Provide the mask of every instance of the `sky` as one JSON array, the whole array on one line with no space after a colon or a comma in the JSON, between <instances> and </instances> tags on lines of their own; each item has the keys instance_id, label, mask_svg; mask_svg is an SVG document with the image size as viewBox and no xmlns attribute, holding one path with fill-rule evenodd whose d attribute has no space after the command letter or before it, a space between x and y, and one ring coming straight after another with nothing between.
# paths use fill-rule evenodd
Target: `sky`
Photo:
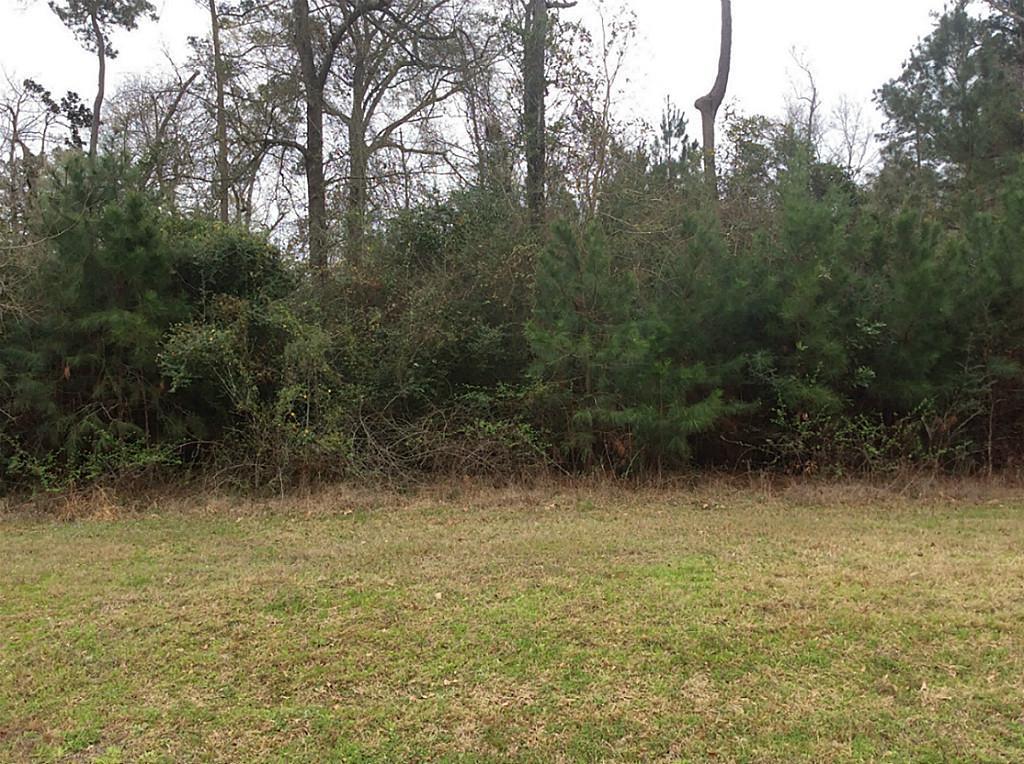
<instances>
[{"instance_id":1,"label":"sky","mask_svg":"<svg viewBox=\"0 0 1024 764\"><path fill-rule=\"evenodd\" d=\"M781 114L797 73L790 53L795 48L812 67L826 107L843 96L868 104L876 87L898 75L910 49L931 27L931 14L942 9L942 0L734 0L734 56L728 101L745 113ZM638 35L623 76L622 89L629 94L619 106L656 124L666 97L687 108L712 86L717 66L720 7L716 0L629 0L638 21ZM47 7L45 0L0 0L0 68L14 80L33 77L57 94L76 89L88 103L95 89L95 62ZM196 0L155 0L160 22L145 22L136 32L115 34L114 43L121 55L109 65L111 92L126 75L159 71L168 67L168 58L182 63L187 55L187 37L205 35L208 18ZM595 0L581 0L578 7L564 13L581 14L592 20ZM696 112L690 108L691 133L700 124Z\"/></svg>"}]
</instances>

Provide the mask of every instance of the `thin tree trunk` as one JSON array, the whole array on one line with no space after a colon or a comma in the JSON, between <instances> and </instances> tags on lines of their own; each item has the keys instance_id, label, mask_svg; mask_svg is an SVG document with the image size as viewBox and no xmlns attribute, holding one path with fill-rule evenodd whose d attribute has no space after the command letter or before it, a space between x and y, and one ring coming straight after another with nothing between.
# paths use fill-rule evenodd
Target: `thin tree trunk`
<instances>
[{"instance_id":1,"label":"thin tree trunk","mask_svg":"<svg viewBox=\"0 0 1024 764\"><path fill-rule=\"evenodd\" d=\"M167 131L177 112L184 97L200 74L197 70L187 80L181 83L177 94L165 113L161 117L158 112L159 105L154 98L154 116L157 121L154 127L153 155L146 166L142 176L142 185L147 186L154 173L158 173L158 187L162 186L161 163L161 151Z\"/></svg>"},{"instance_id":2,"label":"thin tree trunk","mask_svg":"<svg viewBox=\"0 0 1024 764\"><path fill-rule=\"evenodd\" d=\"M10 217L10 227L11 231L21 234L19 211L21 207L21 199L23 188L20 179L16 153L20 138L19 131L20 102L17 108L10 108L11 124L11 136L9 144L8 165L10 176L10 189L7 207Z\"/></svg>"},{"instance_id":3,"label":"thin tree trunk","mask_svg":"<svg viewBox=\"0 0 1024 764\"><path fill-rule=\"evenodd\" d=\"M716 80L711 91L696 101L695 106L701 113L702 121L704 168L706 184L717 198L716 134L715 129L715 120L726 94L731 69L732 29L731 0L721 0L722 19L720 55Z\"/></svg>"},{"instance_id":4,"label":"thin tree trunk","mask_svg":"<svg viewBox=\"0 0 1024 764\"><path fill-rule=\"evenodd\" d=\"M229 183L227 123L225 105L226 76L221 46L219 14L215 0L208 0L211 22L211 32L213 51L213 65L216 91L215 96L217 150L216 165L216 179L214 185L214 192L218 205L219 219L224 223L229 223Z\"/></svg>"},{"instance_id":5,"label":"thin tree trunk","mask_svg":"<svg viewBox=\"0 0 1024 764\"><path fill-rule=\"evenodd\" d=\"M323 86L315 65L309 19L308 0L293 0L295 42L300 61L305 100L306 144L302 153L307 186L308 204L307 219L310 263L321 282L327 279L327 229L326 184L323 153L324 127Z\"/></svg>"},{"instance_id":6,"label":"thin tree trunk","mask_svg":"<svg viewBox=\"0 0 1024 764\"><path fill-rule=\"evenodd\" d=\"M89 157L94 160L97 154L100 124L105 93L106 57L106 41L95 10L90 15L98 60L98 76L97 91L94 101L90 131Z\"/></svg>"},{"instance_id":7,"label":"thin tree trunk","mask_svg":"<svg viewBox=\"0 0 1024 764\"><path fill-rule=\"evenodd\" d=\"M365 109L367 87L364 55L358 53L353 71L351 111L348 123L349 153L349 167L347 187L346 231L349 263L357 266L362 260L365 253L365 237L367 210L369 202L368 185L368 157ZM362 48L362 39L358 44Z\"/></svg>"},{"instance_id":8,"label":"thin tree trunk","mask_svg":"<svg viewBox=\"0 0 1024 764\"><path fill-rule=\"evenodd\" d=\"M546 93L546 42L548 27L548 9L547 0L529 0L525 19L523 72L524 94L524 127L527 174L526 183L526 199L531 221L534 225L542 225L545 219L546 129L545 97Z\"/></svg>"}]
</instances>

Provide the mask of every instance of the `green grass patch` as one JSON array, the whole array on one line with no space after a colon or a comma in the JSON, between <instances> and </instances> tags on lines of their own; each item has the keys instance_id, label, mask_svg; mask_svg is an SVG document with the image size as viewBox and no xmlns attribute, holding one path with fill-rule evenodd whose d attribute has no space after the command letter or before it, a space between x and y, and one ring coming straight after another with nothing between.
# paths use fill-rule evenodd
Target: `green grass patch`
<instances>
[{"instance_id":1,"label":"green grass patch","mask_svg":"<svg viewBox=\"0 0 1024 764\"><path fill-rule=\"evenodd\" d=\"M951 502L814 506L741 494L715 502L721 511L702 511L700 502L664 494L513 499L486 506L412 501L353 512L307 511L281 500L273 511L238 514L169 511L157 516L62 523L12 515L0 521L0 761L189 762L594 761L735 762L1008 762L1024 760L1024 510L1024 503L961 507Z\"/></svg>"}]
</instances>

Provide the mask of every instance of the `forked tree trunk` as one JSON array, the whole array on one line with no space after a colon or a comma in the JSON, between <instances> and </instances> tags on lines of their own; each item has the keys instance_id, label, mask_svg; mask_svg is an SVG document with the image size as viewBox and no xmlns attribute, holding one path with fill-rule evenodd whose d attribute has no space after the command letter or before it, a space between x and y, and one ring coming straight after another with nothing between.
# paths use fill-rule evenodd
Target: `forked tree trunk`
<instances>
[{"instance_id":1,"label":"forked tree trunk","mask_svg":"<svg viewBox=\"0 0 1024 764\"><path fill-rule=\"evenodd\" d=\"M306 142L304 146L289 142L290 147L299 149L302 153L307 184L309 257L311 265L321 283L326 282L328 272L329 233L327 211L327 183L324 162L324 120L327 109L325 90L337 52L357 22L368 14L390 6L390 0L360 0L348 6L348 10L332 29L325 45L315 32L310 19L309 0L292 0L294 44L299 59L305 102L306 124ZM323 48L323 54L318 64L315 48ZM363 179L365 188L366 168L358 174ZM364 211L366 205L357 199Z\"/></svg>"},{"instance_id":2,"label":"forked tree trunk","mask_svg":"<svg viewBox=\"0 0 1024 764\"><path fill-rule=\"evenodd\" d=\"M702 121L704 169L706 184L716 197L718 180L716 162L716 143L715 120L726 94L731 69L732 29L731 0L721 0L722 17L720 53L717 76L711 91L696 101L695 106L701 113Z\"/></svg>"}]
</instances>

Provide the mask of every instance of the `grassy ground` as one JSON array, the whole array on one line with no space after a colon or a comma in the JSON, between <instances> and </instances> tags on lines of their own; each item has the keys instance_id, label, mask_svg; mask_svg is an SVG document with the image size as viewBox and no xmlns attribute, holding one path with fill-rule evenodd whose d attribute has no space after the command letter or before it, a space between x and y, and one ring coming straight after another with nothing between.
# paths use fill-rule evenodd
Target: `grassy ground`
<instances>
[{"instance_id":1,"label":"grassy ground","mask_svg":"<svg viewBox=\"0 0 1024 764\"><path fill-rule=\"evenodd\" d=\"M430 493L407 499L338 494L257 504L222 500L188 508L160 504L135 514L62 521L16 511L0 517L0 761L192 762L461 761L1024 762L1024 500L1011 495L904 499L861 489L787 493L707 488L680 492L568 491Z\"/></svg>"}]
</instances>

